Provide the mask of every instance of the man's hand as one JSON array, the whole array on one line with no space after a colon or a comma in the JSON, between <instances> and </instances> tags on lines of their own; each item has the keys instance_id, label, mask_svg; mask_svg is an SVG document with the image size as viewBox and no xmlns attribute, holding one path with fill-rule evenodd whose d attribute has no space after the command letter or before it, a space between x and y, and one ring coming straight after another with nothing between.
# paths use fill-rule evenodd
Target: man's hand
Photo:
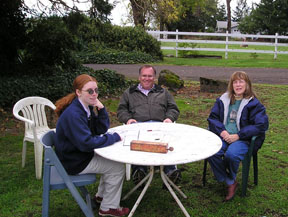
<instances>
[{"instance_id":1,"label":"man's hand","mask_svg":"<svg viewBox=\"0 0 288 217\"><path fill-rule=\"evenodd\" d=\"M128 125L129 124L136 123L138 122L134 119L129 119L126 124Z\"/></svg>"},{"instance_id":2,"label":"man's hand","mask_svg":"<svg viewBox=\"0 0 288 217\"><path fill-rule=\"evenodd\" d=\"M167 118L162 122L167 123L172 123L172 120L168 118Z\"/></svg>"}]
</instances>

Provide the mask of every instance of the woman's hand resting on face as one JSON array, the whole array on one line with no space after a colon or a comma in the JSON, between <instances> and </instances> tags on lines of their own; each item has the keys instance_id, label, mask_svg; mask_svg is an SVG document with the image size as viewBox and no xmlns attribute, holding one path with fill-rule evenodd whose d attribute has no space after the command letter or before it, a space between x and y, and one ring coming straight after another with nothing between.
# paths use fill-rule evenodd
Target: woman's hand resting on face
<instances>
[{"instance_id":1,"label":"woman's hand resting on face","mask_svg":"<svg viewBox=\"0 0 288 217\"><path fill-rule=\"evenodd\" d=\"M94 104L92 105L98 109L96 110L99 110L105 107L104 106L101 102L99 102L101 101L97 98Z\"/></svg>"}]
</instances>

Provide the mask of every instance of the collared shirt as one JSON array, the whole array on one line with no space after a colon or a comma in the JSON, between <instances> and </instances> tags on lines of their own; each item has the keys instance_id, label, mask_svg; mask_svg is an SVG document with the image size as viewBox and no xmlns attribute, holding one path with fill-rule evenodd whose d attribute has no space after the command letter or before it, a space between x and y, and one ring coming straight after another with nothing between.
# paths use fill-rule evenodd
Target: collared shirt
<instances>
[{"instance_id":1,"label":"collared shirt","mask_svg":"<svg viewBox=\"0 0 288 217\"><path fill-rule=\"evenodd\" d=\"M80 103L83 107L87 114L87 118L89 118L91 114L90 109L85 107L81 100L78 98L78 99Z\"/></svg>"},{"instance_id":2,"label":"collared shirt","mask_svg":"<svg viewBox=\"0 0 288 217\"><path fill-rule=\"evenodd\" d=\"M140 83L139 83L137 87L144 95L148 96L149 93L154 86L154 84L153 84L152 88L148 90L144 89Z\"/></svg>"}]
</instances>

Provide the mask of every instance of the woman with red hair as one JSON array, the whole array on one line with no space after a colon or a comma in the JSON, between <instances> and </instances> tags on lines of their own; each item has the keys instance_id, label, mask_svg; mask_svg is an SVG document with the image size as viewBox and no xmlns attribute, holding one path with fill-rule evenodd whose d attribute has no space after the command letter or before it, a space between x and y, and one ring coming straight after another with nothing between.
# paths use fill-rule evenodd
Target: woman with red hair
<instances>
[{"instance_id":1,"label":"woman with red hair","mask_svg":"<svg viewBox=\"0 0 288 217\"><path fill-rule=\"evenodd\" d=\"M77 76L73 83L73 93L67 95L56 102L56 112L59 117L56 128L56 137L55 148L58 156L68 174L74 175L78 174L95 173L102 174L98 188L98 191L93 200L100 203L99 215L104 216L126 216L129 212L129 208L123 208L119 207L125 171L124 164L106 159L94 153L94 149L109 146L121 140L120 134L116 133L111 134L107 132L110 124L108 114L104 106L98 98L98 88L96 79L91 76L86 74Z\"/></svg>"}]
</instances>

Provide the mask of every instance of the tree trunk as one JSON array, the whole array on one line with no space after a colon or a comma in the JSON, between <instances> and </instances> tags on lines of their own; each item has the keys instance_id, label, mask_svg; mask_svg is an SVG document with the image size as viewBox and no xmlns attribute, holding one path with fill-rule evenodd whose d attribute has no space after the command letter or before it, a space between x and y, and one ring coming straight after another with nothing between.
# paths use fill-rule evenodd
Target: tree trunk
<instances>
[{"instance_id":1,"label":"tree trunk","mask_svg":"<svg viewBox=\"0 0 288 217\"><path fill-rule=\"evenodd\" d=\"M146 23L145 16L146 12L145 5L145 0L130 0L131 6L132 8L133 18L135 26L141 25L144 29L145 25L145 21Z\"/></svg>"},{"instance_id":2,"label":"tree trunk","mask_svg":"<svg viewBox=\"0 0 288 217\"><path fill-rule=\"evenodd\" d=\"M227 30L230 34L231 32L231 7L230 6L231 0L226 0L227 10Z\"/></svg>"},{"instance_id":3,"label":"tree trunk","mask_svg":"<svg viewBox=\"0 0 288 217\"><path fill-rule=\"evenodd\" d=\"M159 25L160 31L164 31L164 23L162 18L160 16ZM163 39L163 34L160 34L160 38Z\"/></svg>"}]
</instances>

